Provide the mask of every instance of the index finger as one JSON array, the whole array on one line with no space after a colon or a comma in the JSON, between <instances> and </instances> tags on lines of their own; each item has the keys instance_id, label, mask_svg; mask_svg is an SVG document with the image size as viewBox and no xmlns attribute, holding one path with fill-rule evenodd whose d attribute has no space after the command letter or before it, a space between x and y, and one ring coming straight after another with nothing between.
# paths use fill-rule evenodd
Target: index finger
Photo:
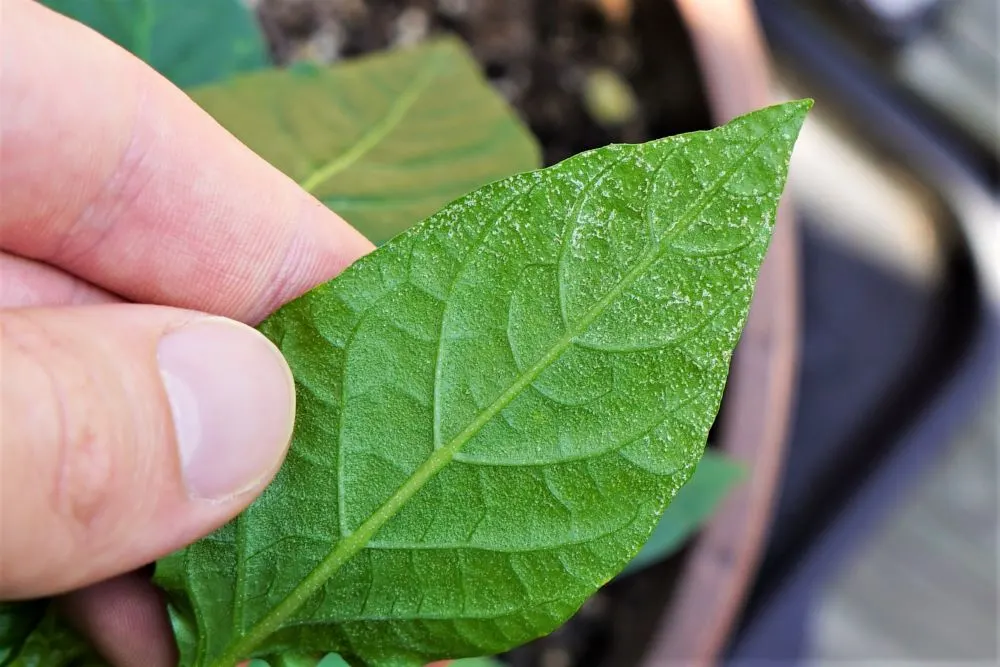
<instances>
[{"instance_id":1,"label":"index finger","mask_svg":"<svg viewBox=\"0 0 1000 667\"><path fill-rule=\"evenodd\" d=\"M186 307L254 323L285 302L334 275L373 247L365 238L302 189L235 139L179 90L139 60L96 33L29 0L7 0L0 23L0 202L0 247L15 254L50 264L132 301Z\"/></svg>"}]
</instances>

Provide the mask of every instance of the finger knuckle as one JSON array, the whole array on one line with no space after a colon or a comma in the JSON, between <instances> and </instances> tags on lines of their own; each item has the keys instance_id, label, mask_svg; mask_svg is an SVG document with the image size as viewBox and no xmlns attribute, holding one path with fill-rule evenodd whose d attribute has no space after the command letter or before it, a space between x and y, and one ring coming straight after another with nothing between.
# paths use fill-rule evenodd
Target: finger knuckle
<instances>
[{"instance_id":1,"label":"finger knuckle","mask_svg":"<svg viewBox=\"0 0 1000 667\"><path fill-rule=\"evenodd\" d=\"M95 523L99 522L112 494L115 475L114 446L108 439L115 431L107 421L106 412L99 409L106 388L79 357L78 350L71 349L61 340L33 322L29 315L20 315L6 325L3 332L25 363L18 376L29 380L33 395L29 398L36 407L35 417L22 437L29 437L35 465L31 471L43 485L39 490L52 511L78 539L92 533Z\"/></svg>"}]
</instances>

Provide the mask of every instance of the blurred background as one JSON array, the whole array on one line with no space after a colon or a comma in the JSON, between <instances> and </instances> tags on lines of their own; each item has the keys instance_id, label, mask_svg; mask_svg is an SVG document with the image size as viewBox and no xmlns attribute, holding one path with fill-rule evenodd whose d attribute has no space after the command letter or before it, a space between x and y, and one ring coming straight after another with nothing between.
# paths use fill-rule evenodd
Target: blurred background
<instances>
[{"instance_id":1,"label":"blurred background","mask_svg":"<svg viewBox=\"0 0 1000 667\"><path fill-rule=\"evenodd\" d=\"M735 664L998 664L998 449L1000 445L1000 109L998 102L1000 18L995 0L264 0L245 0L276 65L339 63L381 49L417 44L440 34L457 34L467 43L493 88L517 111L540 143L545 164L610 142L635 142L707 127L772 100L811 97L817 101L795 150L788 193L757 307L739 353L714 444L745 464L750 474L700 534L672 556L612 582L555 634L500 658L508 665L528 667ZM197 13L199 4L173 5Z\"/></svg>"}]
</instances>

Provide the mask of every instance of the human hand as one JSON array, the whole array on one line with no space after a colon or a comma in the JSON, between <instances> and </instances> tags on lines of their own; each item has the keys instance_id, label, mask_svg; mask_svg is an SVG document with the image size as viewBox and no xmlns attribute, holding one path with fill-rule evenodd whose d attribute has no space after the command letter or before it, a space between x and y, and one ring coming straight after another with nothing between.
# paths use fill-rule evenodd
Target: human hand
<instances>
[{"instance_id":1,"label":"human hand","mask_svg":"<svg viewBox=\"0 0 1000 667\"><path fill-rule=\"evenodd\" d=\"M113 665L157 667L176 664L174 644L161 600L140 567L213 531L249 504L277 471L290 438L295 398L289 371L277 350L250 326L285 302L333 276L372 247L361 235L224 131L182 93L134 57L91 31L28 0L2 0L0 83L0 449L0 600L58 595L61 607Z\"/></svg>"}]
</instances>

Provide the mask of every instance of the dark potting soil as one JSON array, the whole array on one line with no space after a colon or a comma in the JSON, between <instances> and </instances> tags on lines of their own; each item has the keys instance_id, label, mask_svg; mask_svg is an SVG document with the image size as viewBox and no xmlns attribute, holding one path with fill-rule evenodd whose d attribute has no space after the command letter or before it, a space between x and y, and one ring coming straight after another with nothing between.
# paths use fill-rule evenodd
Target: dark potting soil
<instances>
[{"instance_id":1,"label":"dark potting soil","mask_svg":"<svg viewBox=\"0 0 1000 667\"><path fill-rule=\"evenodd\" d=\"M616 142L637 142L710 127L709 114L689 40L672 3L665 0L604 1L593 0L257 0L257 12L277 63L286 64L302 59L330 62L446 34L463 37L491 82L525 120L541 144L547 165L582 151ZM638 663L673 589L684 554L609 584L588 601L574 618L552 634L502 656L511 667L629 667ZM611 115L594 110L593 87L610 79ZM631 16L615 21L603 7L614 5L632 5Z\"/></svg>"},{"instance_id":2,"label":"dark potting soil","mask_svg":"<svg viewBox=\"0 0 1000 667\"><path fill-rule=\"evenodd\" d=\"M495 87L525 119L543 147L547 165L584 150L617 142L636 142L709 127L709 116L690 44L672 3L664 0L635 0L630 20L623 22L608 19L597 0L312 0L259 0L258 13L276 60L284 64L303 57L329 62L445 34L456 34L465 40ZM619 122L602 123L592 117L585 102L588 85L593 84L596 76L610 73L631 88L636 102L634 112Z\"/></svg>"}]
</instances>

